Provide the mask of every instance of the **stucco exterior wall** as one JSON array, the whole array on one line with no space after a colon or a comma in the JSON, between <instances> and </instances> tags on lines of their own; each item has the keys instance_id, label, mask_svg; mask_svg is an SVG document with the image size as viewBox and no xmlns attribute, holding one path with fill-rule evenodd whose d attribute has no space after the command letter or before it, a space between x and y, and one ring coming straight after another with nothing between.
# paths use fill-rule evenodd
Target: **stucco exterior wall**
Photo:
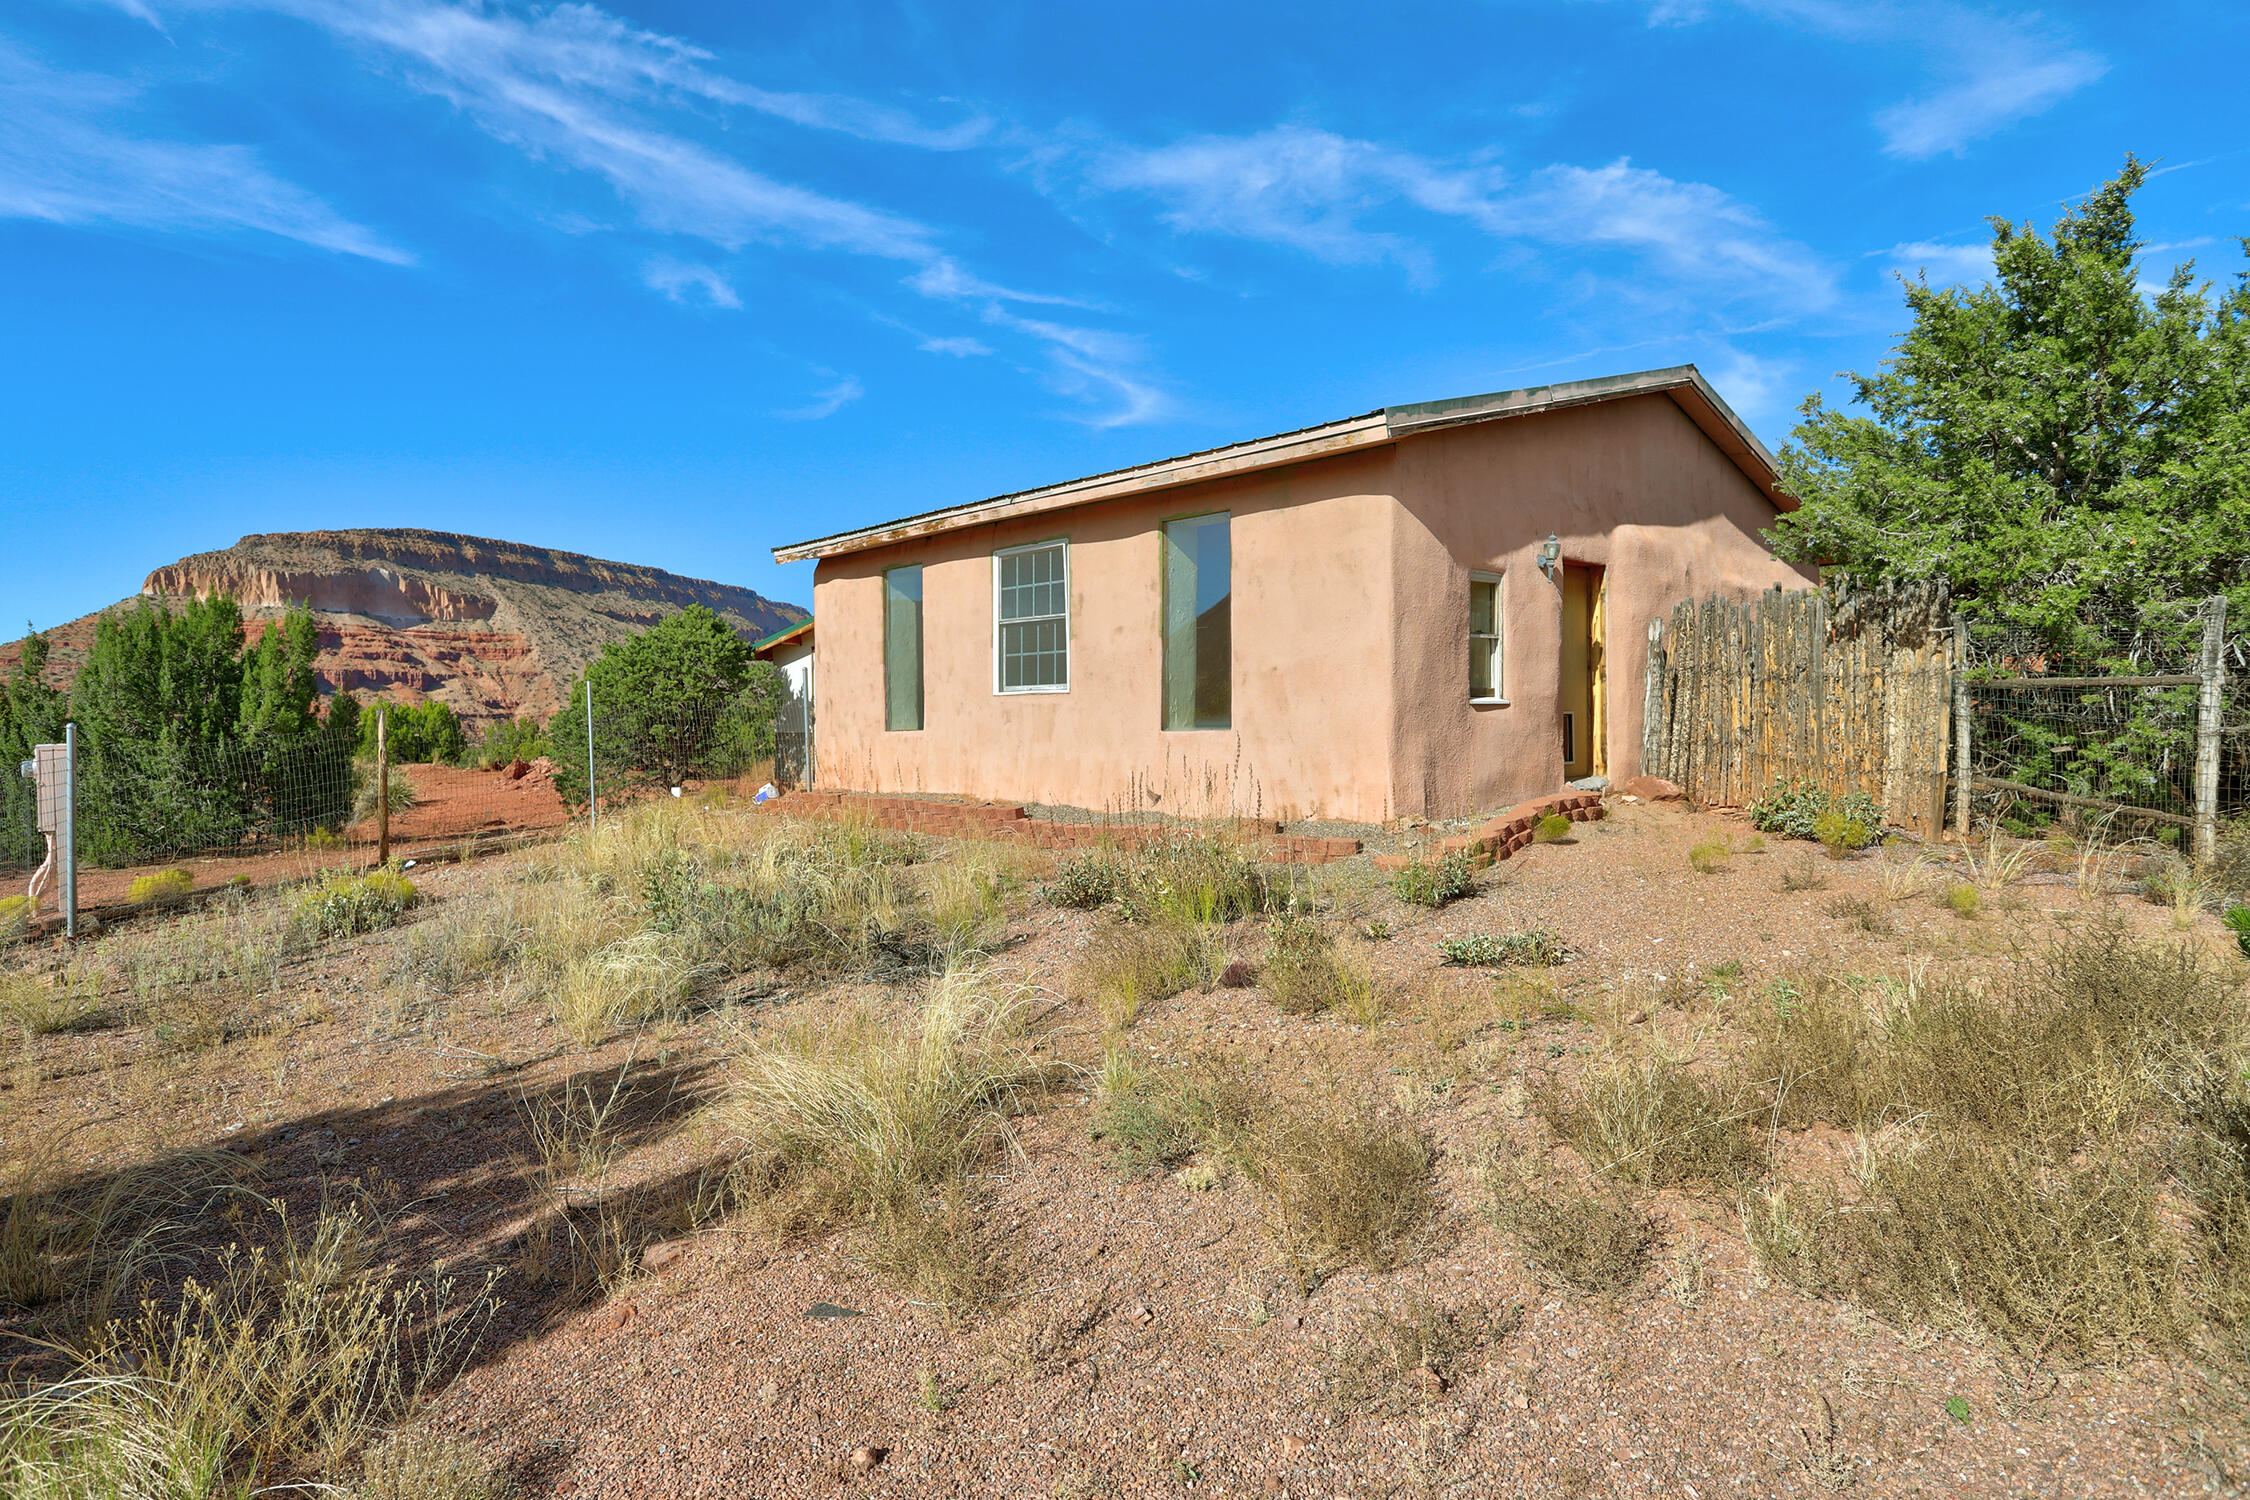
<instances>
[{"instance_id":1,"label":"stucco exterior wall","mask_svg":"<svg viewBox=\"0 0 2250 1500\"><path fill-rule=\"evenodd\" d=\"M1684 598L1806 585L1807 573L1772 560L1760 535L1774 515L1767 499L1667 396L1655 394L1402 436L1396 443L1270 471L950 532L822 560L815 575L819 761L823 784L874 791L938 792L1099 808L1148 807L1183 815L1321 815L1367 821L1476 813L1556 790L1564 778L1558 684L1564 629L1561 590L1536 567L1540 543L1557 533L1565 561L1604 568L1607 773L1618 779L1637 773L1648 621ZM1232 513L1232 730L1165 732L1161 726L1161 523L1219 510ZM993 552L1056 537L1070 541L1070 691L996 694ZM882 577L887 567L923 565L924 729L884 729ZM1468 701L1466 624L1471 571L1503 576L1505 705Z\"/></svg>"},{"instance_id":2,"label":"stucco exterior wall","mask_svg":"<svg viewBox=\"0 0 2250 1500\"><path fill-rule=\"evenodd\" d=\"M1562 592L1536 566L1539 547L1550 533L1559 536L1563 561L1604 567L1608 775L1617 780L1638 773L1648 621L1683 599L1717 592L1734 598L1812 582L1806 570L1774 561L1760 535L1775 514L1764 496L1667 396L1649 395L1407 437L1396 447L1398 511L1393 548L1400 711L1392 722L1392 801L1399 811L1442 817L1494 808L1557 789L1564 777L1557 673L1562 651ZM1504 577L1506 705L1471 706L1466 690L1466 622L1471 571Z\"/></svg>"},{"instance_id":3,"label":"stucco exterior wall","mask_svg":"<svg viewBox=\"0 0 2250 1500\"><path fill-rule=\"evenodd\" d=\"M992 526L987 525L820 562L814 582L821 775L827 785L886 791L932 791L1103 808L1136 804L1185 815L1328 815L1375 821L1391 816L1387 770L1393 702L1392 448ZM1165 732L1161 727L1161 525L1165 519L1220 510L1232 513L1232 730ZM1070 691L1002 695L994 691L993 551L1060 536L1070 545ZM924 729L892 733L883 726L881 575L887 567L923 565Z\"/></svg>"}]
</instances>

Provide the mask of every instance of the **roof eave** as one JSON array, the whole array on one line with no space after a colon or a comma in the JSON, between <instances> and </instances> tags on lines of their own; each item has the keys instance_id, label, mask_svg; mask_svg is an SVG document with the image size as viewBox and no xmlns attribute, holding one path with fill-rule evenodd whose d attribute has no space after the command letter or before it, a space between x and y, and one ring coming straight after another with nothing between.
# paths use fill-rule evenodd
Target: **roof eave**
<instances>
[{"instance_id":1,"label":"roof eave","mask_svg":"<svg viewBox=\"0 0 2250 1500\"><path fill-rule=\"evenodd\" d=\"M1317 427L1033 490L933 511L876 526L778 547L773 554L777 564L861 551L969 527L1309 461L1394 442L1381 411Z\"/></svg>"},{"instance_id":2,"label":"roof eave","mask_svg":"<svg viewBox=\"0 0 2250 1500\"><path fill-rule=\"evenodd\" d=\"M815 560L1095 502L1276 468L1397 442L1400 438L1445 427L1520 417L1640 395L1666 394L1780 511L1794 511L1799 502L1780 488L1777 468L1770 452L1692 364L1637 373L1388 408L1359 417L1041 488L948 507L869 527L777 547L773 553L776 563Z\"/></svg>"}]
</instances>

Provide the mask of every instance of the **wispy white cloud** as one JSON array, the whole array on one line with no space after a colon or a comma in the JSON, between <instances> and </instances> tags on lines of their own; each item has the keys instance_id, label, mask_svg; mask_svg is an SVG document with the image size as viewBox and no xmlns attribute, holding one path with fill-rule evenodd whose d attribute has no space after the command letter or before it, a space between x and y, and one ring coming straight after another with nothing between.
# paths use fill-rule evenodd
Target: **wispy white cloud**
<instances>
[{"instance_id":1,"label":"wispy white cloud","mask_svg":"<svg viewBox=\"0 0 2250 1500\"><path fill-rule=\"evenodd\" d=\"M1993 18L1962 11L1942 19L1959 43L1936 56L1935 69L1946 82L1936 91L1880 109L1874 118L1889 154L1910 159L1963 152L1970 143L2041 113L2102 77L2108 64L2097 55L2060 44L2031 18Z\"/></svg>"},{"instance_id":2,"label":"wispy white cloud","mask_svg":"<svg viewBox=\"0 0 2250 1500\"><path fill-rule=\"evenodd\" d=\"M1971 143L2041 113L2103 76L2107 61L2072 44L2066 33L2036 11L2000 12L1950 0L1731 0L1653 0L1647 11L1650 25L1686 25L1704 21L1720 8L1741 11L1861 44L1902 48L1922 55L1933 85L1928 91L1881 108L1873 117L1888 154L1910 159L1962 152Z\"/></svg>"},{"instance_id":3,"label":"wispy white cloud","mask_svg":"<svg viewBox=\"0 0 2250 1500\"><path fill-rule=\"evenodd\" d=\"M922 352L952 357L978 357L992 355L992 348L975 338L966 336L926 337L915 346Z\"/></svg>"},{"instance_id":4,"label":"wispy white cloud","mask_svg":"<svg viewBox=\"0 0 2250 1500\"><path fill-rule=\"evenodd\" d=\"M669 256L658 256L643 267L643 278L646 285L678 303L687 304L699 298L710 306L738 310L742 304L738 294L730 282L717 270L705 264L680 260Z\"/></svg>"},{"instance_id":5,"label":"wispy white cloud","mask_svg":"<svg viewBox=\"0 0 2250 1500\"><path fill-rule=\"evenodd\" d=\"M254 231L345 254L406 266L414 258L364 226L351 222L317 196L269 172L254 151L240 145L190 143L139 134L123 121L134 105L134 91L114 79L53 71L23 53L0 45L0 212L0 216L77 225L103 225L207 233Z\"/></svg>"},{"instance_id":6,"label":"wispy white cloud","mask_svg":"<svg viewBox=\"0 0 2250 1500\"><path fill-rule=\"evenodd\" d=\"M1894 270L1906 276L1925 276L1935 284L1982 284L1994 275L1994 267L1989 242L1962 245L1923 241L1903 242L1877 253Z\"/></svg>"},{"instance_id":7,"label":"wispy white cloud","mask_svg":"<svg viewBox=\"0 0 2250 1500\"><path fill-rule=\"evenodd\" d=\"M847 376L814 393L813 401L806 405L777 413L782 419L797 421L815 421L825 419L863 396L864 390L858 378Z\"/></svg>"},{"instance_id":8,"label":"wispy white cloud","mask_svg":"<svg viewBox=\"0 0 2250 1500\"><path fill-rule=\"evenodd\" d=\"M1615 248L1650 259L1672 279L1710 293L1751 297L1798 309L1823 305L1833 297L1833 275L1811 250L1777 233L1753 210L1707 184L1677 181L1622 159L1597 168L1549 165L1517 184L1489 163L1447 164L1392 147L1300 126L1284 126L1245 136L1203 136L1156 148L1106 147L1092 156L1084 180L1096 190L1127 191L1157 199L1162 221L1182 232L1228 235L1285 246L1334 264L1398 263L1418 280L1431 277L1431 253L1411 235L1409 210L1464 221L1496 239L1530 245Z\"/></svg>"},{"instance_id":9,"label":"wispy white cloud","mask_svg":"<svg viewBox=\"0 0 2250 1500\"><path fill-rule=\"evenodd\" d=\"M986 138L990 123L974 113L953 124L931 127L892 107L838 96L775 92L718 72L712 54L678 38L633 26L588 3L524 11L476 0L156 0L157 11L249 9L297 17L360 49L411 87L449 102L486 133L529 156L604 180L648 231L694 238L733 254L754 243L850 254L903 264L906 287L925 298L986 309L1010 304L1088 307L1081 299L1002 286L979 277L941 247L941 232L907 215L779 179L702 140L709 105L738 106L807 127L839 131L873 141L937 150L959 150ZM1095 391L1103 382L1075 371L1088 358L1044 320L1025 320L1016 329L1042 344L1054 365ZM693 287L726 306L712 282L674 274L647 284L675 299ZM1136 420L1137 396L1104 413L1101 420Z\"/></svg>"}]
</instances>

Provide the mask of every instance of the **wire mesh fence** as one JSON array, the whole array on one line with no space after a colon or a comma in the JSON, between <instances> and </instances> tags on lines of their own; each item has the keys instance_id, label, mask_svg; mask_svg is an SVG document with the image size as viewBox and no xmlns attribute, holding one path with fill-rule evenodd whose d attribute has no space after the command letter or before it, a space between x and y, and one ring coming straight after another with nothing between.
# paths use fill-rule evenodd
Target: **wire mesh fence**
<instances>
[{"instance_id":1,"label":"wire mesh fence","mask_svg":"<svg viewBox=\"0 0 2250 1500\"><path fill-rule=\"evenodd\" d=\"M2250 811L2250 694L2241 689L2250 664L2250 621L2225 621L2223 601L2090 601L2073 614L2035 626L1968 625L1965 661L1957 694L1968 721L1969 789L1975 814L2035 826L2106 817L2157 831L2194 828L2206 797L2198 787L2199 766L2209 776L2215 755L2215 811L2221 819ZM2217 669L2218 711L2214 745L2206 707L2206 682Z\"/></svg>"},{"instance_id":2,"label":"wire mesh fence","mask_svg":"<svg viewBox=\"0 0 2250 1500\"><path fill-rule=\"evenodd\" d=\"M400 763L330 733L205 744L158 743L106 744L97 736L78 734L72 789L77 908L98 911L190 896L225 885L284 883L392 859L428 858L483 842L545 833L649 799L686 796L755 797L772 773L773 704L752 693L708 693L596 706L590 730L582 702L523 745L545 753L497 764ZM34 931L60 914L61 881L49 878L34 898L30 880L55 847L38 814L39 782L8 769L0 792L0 939Z\"/></svg>"}]
</instances>

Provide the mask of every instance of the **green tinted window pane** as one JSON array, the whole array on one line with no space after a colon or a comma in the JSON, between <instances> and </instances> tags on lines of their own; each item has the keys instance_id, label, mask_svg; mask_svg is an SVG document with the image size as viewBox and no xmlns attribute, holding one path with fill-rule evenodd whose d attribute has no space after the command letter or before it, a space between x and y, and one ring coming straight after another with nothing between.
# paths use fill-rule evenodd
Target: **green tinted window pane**
<instances>
[{"instance_id":1,"label":"green tinted window pane","mask_svg":"<svg viewBox=\"0 0 2250 1500\"><path fill-rule=\"evenodd\" d=\"M1497 582L1485 580L1472 580L1470 587L1470 632L1475 635L1491 635L1495 633Z\"/></svg>"},{"instance_id":2,"label":"green tinted window pane","mask_svg":"<svg viewBox=\"0 0 2250 1500\"><path fill-rule=\"evenodd\" d=\"M1470 644L1470 694L1472 698L1487 699L1498 696L1495 683L1493 640L1472 637Z\"/></svg>"},{"instance_id":3,"label":"green tinted window pane","mask_svg":"<svg viewBox=\"0 0 2250 1500\"><path fill-rule=\"evenodd\" d=\"M1229 516L1222 514L1168 522L1163 531L1164 603L1163 630L1164 727L1168 729L1222 729L1231 727L1231 544Z\"/></svg>"},{"instance_id":4,"label":"green tinted window pane","mask_svg":"<svg viewBox=\"0 0 2250 1500\"><path fill-rule=\"evenodd\" d=\"M884 614L886 729L895 731L923 729L922 568L915 566L890 570L884 576L885 609Z\"/></svg>"}]
</instances>

